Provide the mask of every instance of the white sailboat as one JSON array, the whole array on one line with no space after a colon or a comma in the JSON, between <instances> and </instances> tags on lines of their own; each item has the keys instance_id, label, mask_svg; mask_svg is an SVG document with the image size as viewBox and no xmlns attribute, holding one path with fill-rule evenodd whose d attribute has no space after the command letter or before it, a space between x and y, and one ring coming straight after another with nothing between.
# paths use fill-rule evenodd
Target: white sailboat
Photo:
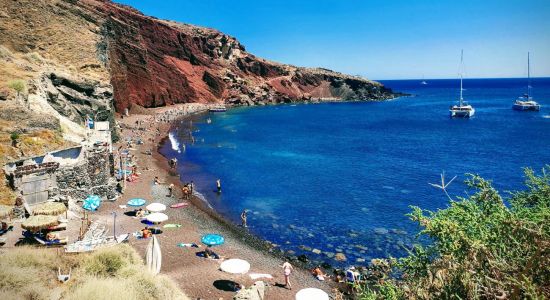
<instances>
[{"instance_id":1,"label":"white sailboat","mask_svg":"<svg viewBox=\"0 0 550 300\"><path fill-rule=\"evenodd\" d=\"M463 50L461 50L461 58L460 69L461 67L460 76L460 94L459 101L458 105L455 105L451 106L449 110L451 119L452 118L456 117L465 118L469 118L473 116L475 112L475 109L470 105L466 103L463 99Z\"/></svg>"},{"instance_id":2,"label":"white sailboat","mask_svg":"<svg viewBox=\"0 0 550 300\"><path fill-rule=\"evenodd\" d=\"M425 81L424 76L423 74L422 79L422 80L420 84L422 85L426 85L429 84Z\"/></svg>"},{"instance_id":3,"label":"white sailboat","mask_svg":"<svg viewBox=\"0 0 550 300\"><path fill-rule=\"evenodd\" d=\"M524 111L539 111L540 109L540 105L536 102L533 99L530 95L531 84L530 83L530 54L528 51L528 76L527 89L527 93L522 96L518 97L518 98L513 105L513 109L515 110Z\"/></svg>"}]
</instances>

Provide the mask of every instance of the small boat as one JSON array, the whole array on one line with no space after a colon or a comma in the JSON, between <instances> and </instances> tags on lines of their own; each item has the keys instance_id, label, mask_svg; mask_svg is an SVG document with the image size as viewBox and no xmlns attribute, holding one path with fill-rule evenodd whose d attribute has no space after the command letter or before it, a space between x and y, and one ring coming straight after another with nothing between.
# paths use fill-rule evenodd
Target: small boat
<instances>
[{"instance_id":1,"label":"small boat","mask_svg":"<svg viewBox=\"0 0 550 300\"><path fill-rule=\"evenodd\" d=\"M216 106L209 109L209 112L226 112L227 110L227 108L225 106L221 105L217 106Z\"/></svg>"},{"instance_id":2,"label":"small boat","mask_svg":"<svg viewBox=\"0 0 550 300\"><path fill-rule=\"evenodd\" d=\"M463 50L461 50L461 60L460 67L461 65L460 80L460 94L459 101L458 105L455 105L451 106L449 110L451 119L452 118L468 118L472 117L475 113L475 109L470 105L466 103L463 99L463 74L462 70L463 66Z\"/></svg>"},{"instance_id":3,"label":"small boat","mask_svg":"<svg viewBox=\"0 0 550 300\"><path fill-rule=\"evenodd\" d=\"M518 97L518 98L513 105L513 109L515 110L522 111L539 111L540 109L540 105L535 101L533 99L530 95L530 91L531 87L530 82L530 54L528 51L528 72L527 93L522 96Z\"/></svg>"},{"instance_id":4,"label":"small boat","mask_svg":"<svg viewBox=\"0 0 550 300\"><path fill-rule=\"evenodd\" d=\"M424 76L423 74L422 79L423 80L419 83L422 85L426 85L429 84L425 81Z\"/></svg>"}]
</instances>

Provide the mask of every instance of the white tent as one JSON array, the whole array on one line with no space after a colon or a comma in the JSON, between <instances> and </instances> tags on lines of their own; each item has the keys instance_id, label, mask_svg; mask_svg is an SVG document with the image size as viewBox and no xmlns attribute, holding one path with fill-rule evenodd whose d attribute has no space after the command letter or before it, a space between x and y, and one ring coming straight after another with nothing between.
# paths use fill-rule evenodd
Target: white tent
<instances>
[{"instance_id":1,"label":"white tent","mask_svg":"<svg viewBox=\"0 0 550 300\"><path fill-rule=\"evenodd\" d=\"M220 265L220 269L225 272L235 274L244 274L248 272L250 268L250 264L246 261L241 259L229 259L225 261Z\"/></svg>"},{"instance_id":2,"label":"white tent","mask_svg":"<svg viewBox=\"0 0 550 300\"><path fill-rule=\"evenodd\" d=\"M146 208L148 211L155 212L161 212L165 210L166 210L166 206L164 204L158 203L152 203L148 205L147 204Z\"/></svg>"},{"instance_id":3,"label":"white tent","mask_svg":"<svg viewBox=\"0 0 550 300\"><path fill-rule=\"evenodd\" d=\"M295 299L298 300L329 300L329 297L327 293L320 289L314 288L307 288L299 291L296 295Z\"/></svg>"},{"instance_id":4,"label":"white tent","mask_svg":"<svg viewBox=\"0 0 550 300\"><path fill-rule=\"evenodd\" d=\"M155 223L160 223L165 221L168 220L168 216L166 214L162 213L153 213L148 215L147 214L146 219L149 221Z\"/></svg>"}]
</instances>

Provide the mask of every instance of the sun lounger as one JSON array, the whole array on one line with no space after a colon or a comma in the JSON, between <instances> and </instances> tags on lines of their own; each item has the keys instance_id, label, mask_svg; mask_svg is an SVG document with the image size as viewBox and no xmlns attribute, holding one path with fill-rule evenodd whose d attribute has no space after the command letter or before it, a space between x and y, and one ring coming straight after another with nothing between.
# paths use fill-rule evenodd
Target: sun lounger
<instances>
[{"instance_id":1,"label":"sun lounger","mask_svg":"<svg viewBox=\"0 0 550 300\"><path fill-rule=\"evenodd\" d=\"M55 226L48 227L47 231L55 231L66 230L67 226L67 223L61 223Z\"/></svg>"},{"instance_id":2,"label":"sun lounger","mask_svg":"<svg viewBox=\"0 0 550 300\"><path fill-rule=\"evenodd\" d=\"M66 237L61 239L57 239L49 241L41 237L35 235L34 238L37 241L41 244L47 246L51 246L62 245L66 244L68 240Z\"/></svg>"},{"instance_id":3,"label":"sun lounger","mask_svg":"<svg viewBox=\"0 0 550 300\"><path fill-rule=\"evenodd\" d=\"M0 236L3 235L9 231L12 231L13 230L13 226L11 224L7 229L3 230L0 230Z\"/></svg>"}]
</instances>

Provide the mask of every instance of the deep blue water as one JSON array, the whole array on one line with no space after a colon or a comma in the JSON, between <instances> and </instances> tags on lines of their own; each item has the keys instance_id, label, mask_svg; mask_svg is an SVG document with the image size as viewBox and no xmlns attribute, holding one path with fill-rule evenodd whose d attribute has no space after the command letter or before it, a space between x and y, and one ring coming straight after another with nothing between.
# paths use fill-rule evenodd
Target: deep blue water
<instances>
[{"instance_id":1,"label":"deep blue water","mask_svg":"<svg viewBox=\"0 0 550 300\"><path fill-rule=\"evenodd\" d=\"M241 210L248 209L250 230L260 236L298 254L305 253L313 259L335 263L330 254L317 255L300 245L328 252L344 252L350 265L358 260L391 255L398 256L406 254L403 249L414 242L418 227L405 216L413 205L432 210L447 207L448 200L441 191L429 186L428 182L439 183L439 174L445 169L448 178L459 175L449 188L452 196L466 196L468 191L463 183L466 173L477 173L494 181L494 186L503 191L522 188L522 167L530 167L539 170L550 161L550 78L533 80L532 94L543 107L540 112L519 112L511 110L512 102L525 91L525 79L491 79L465 80L464 96L476 109L475 117L468 120L448 118L448 108L458 97L458 80L427 80L429 84L423 87L418 80L382 82L395 90L416 95L379 103L365 103L361 102L287 105L232 109L226 113L210 114L192 125L196 144L187 146L184 153L176 153L168 142L161 151L168 157L177 156L180 162L179 170L183 181L193 180L215 210L238 224ZM185 123L172 131L180 141L188 134L189 124ZM223 189L221 196L214 193L216 178L221 178ZM207 117L212 119L211 125L205 122Z\"/></svg>"}]
</instances>

